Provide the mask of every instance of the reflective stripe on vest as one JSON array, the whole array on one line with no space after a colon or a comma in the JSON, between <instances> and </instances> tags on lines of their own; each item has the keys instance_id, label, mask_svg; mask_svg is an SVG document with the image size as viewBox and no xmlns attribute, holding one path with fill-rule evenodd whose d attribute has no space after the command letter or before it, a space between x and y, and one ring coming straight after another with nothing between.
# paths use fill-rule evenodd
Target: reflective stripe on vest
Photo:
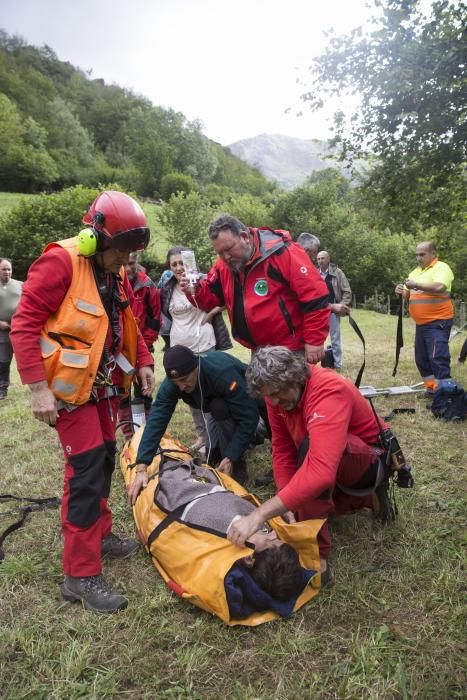
<instances>
[{"instance_id":1,"label":"reflective stripe on vest","mask_svg":"<svg viewBox=\"0 0 467 700\"><path fill-rule=\"evenodd\" d=\"M446 299L450 299L449 295L446 295L446 297L435 297L415 299L410 299L409 301L409 305L418 304L424 304L445 303Z\"/></svg>"},{"instance_id":2,"label":"reflective stripe on vest","mask_svg":"<svg viewBox=\"0 0 467 700\"><path fill-rule=\"evenodd\" d=\"M98 313L98 307L95 305L89 303L81 299L77 299L76 301L76 305L78 309L85 311L89 313L96 314Z\"/></svg>"},{"instance_id":3,"label":"reflective stripe on vest","mask_svg":"<svg viewBox=\"0 0 467 700\"><path fill-rule=\"evenodd\" d=\"M87 355L82 355L65 351L61 352L61 358L63 362L69 365L73 365L79 367L87 367L89 359Z\"/></svg>"},{"instance_id":4,"label":"reflective stripe on vest","mask_svg":"<svg viewBox=\"0 0 467 700\"><path fill-rule=\"evenodd\" d=\"M409 299L409 313L416 323L424 324L439 320L446 320L453 317L453 307L449 292L441 292L437 294L431 294L424 292L415 292L411 291Z\"/></svg>"},{"instance_id":5,"label":"reflective stripe on vest","mask_svg":"<svg viewBox=\"0 0 467 700\"><path fill-rule=\"evenodd\" d=\"M47 356L49 355L56 350L56 344L53 343L46 338L41 336L39 340L41 351L43 356Z\"/></svg>"},{"instance_id":6,"label":"reflective stripe on vest","mask_svg":"<svg viewBox=\"0 0 467 700\"><path fill-rule=\"evenodd\" d=\"M52 381L52 389L55 394L60 394L60 396L71 396L76 392L77 388L76 384L67 383L57 378Z\"/></svg>"}]
</instances>

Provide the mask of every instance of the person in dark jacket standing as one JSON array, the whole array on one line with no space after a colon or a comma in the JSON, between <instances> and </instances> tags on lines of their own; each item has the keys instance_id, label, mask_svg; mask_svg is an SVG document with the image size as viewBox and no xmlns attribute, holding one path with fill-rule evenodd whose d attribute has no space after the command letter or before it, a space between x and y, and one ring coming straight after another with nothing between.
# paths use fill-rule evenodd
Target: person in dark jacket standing
<instances>
[{"instance_id":1,"label":"person in dark jacket standing","mask_svg":"<svg viewBox=\"0 0 467 700\"><path fill-rule=\"evenodd\" d=\"M325 284L301 247L294 243L288 231L276 231L266 228L255 229L249 228L233 216L223 215L211 223L209 233L213 247L219 257L206 279L199 281L193 291L187 278L181 279L180 286L193 304L206 311L216 306L226 306L229 315L234 339L252 350L270 344L287 346L290 350L304 350L307 360L312 363L318 363L324 356L324 343L329 331L328 291Z\"/></svg>"},{"instance_id":2,"label":"person in dark jacket standing","mask_svg":"<svg viewBox=\"0 0 467 700\"><path fill-rule=\"evenodd\" d=\"M335 369L342 369L342 350L340 324L340 317L349 315L351 311L352 293L349 282L341 269L336 265L330 261L330 254L326 251L320 251L317 256L317 261L320 274L327 286L329 291L329 301L331 313L330 318L330 336L333 359Z\"/></svg>"},{"instance_id":3,"label":"person in dark jacket standing","mask_svg":"<svg viewBox=\"0 0 467 700\"><path fill-rule=\"evenodd\" d=\"M246 365L231 355L221 352L209 353L198 357L186 347L179 345L167 349L162 358L167 377L161 384L155 399L141 439L136 459L136 477L130 493L136 493L147 484L146 466L151 464L180 398L189 406L197 408L207 413L208 439L212 448L218 447L222 458L218 467L220 471L232 476L242 484L246 478L246 464L243 455L250 445L255 443L257 427L260 422L260 410L265 414L263 400L250 398L245 379Z\"/></svg>"}]
</instances>

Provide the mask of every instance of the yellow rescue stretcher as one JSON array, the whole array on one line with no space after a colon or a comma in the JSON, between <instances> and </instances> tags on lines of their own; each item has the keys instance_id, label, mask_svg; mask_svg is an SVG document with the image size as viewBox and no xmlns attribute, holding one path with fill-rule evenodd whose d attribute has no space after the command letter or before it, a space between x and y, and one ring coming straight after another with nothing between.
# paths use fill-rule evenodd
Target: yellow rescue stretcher
<instances>
[{"instance_id":1,"label":"yellow rescue stretcher","mask_svg":"<svg viewBox=\"0 0 467 700\"><path fill-rule=\"evenodd\" d=\"M236 561L251 554L251 549L235 546L225 538L176 519L151 542L151 534L168 515L154 504L154 496L158 481L158 472L161 456L157 455L147 470L150 477L147 488L140 492L133 510L134 517L140 540L150 555L154 565L170 589L183 599L220 618L229 625L255 626L280 617L277 613L271 610L253 613L242 619L231 619L224 584L224 578ZM324 520L311 520L289 525L280 518L273 518L268 523L277 533L279 538L293 546L298 553L301 565L306 569L320 572L319 553L316 538ZM135 473L131 466L135 461L143 428L139 428L131 440L125 444L120 457L120 463L127 490L132 483ZM192 458L186 447L167 433L160 442L164 459L186 461ZM320 573L315 573L295 602L294 611L299 609L320 591ZM259 505L257 498L228 476L216 472L227 489Z\"/></svg>"}]
</instances>

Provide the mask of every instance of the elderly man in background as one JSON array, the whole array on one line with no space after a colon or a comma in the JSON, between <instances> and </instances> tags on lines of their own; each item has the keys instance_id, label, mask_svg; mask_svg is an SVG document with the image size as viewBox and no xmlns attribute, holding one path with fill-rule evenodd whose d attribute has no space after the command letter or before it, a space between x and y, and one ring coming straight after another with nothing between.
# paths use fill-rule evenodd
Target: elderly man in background
<instances>
[{"instance_id":1,"label":"elderly man in background","mask_svg":"<svg viewBox=\"0 0 467 700\"><path fill-rule=\"evenodd\" d=\"M318 252L320 245L320 239L314 234L307 232L303 232L299 234L295 242L302 247L305 251L312 262L316 263Z\"/></svg>"},{"instance_id":2,"label":"elderly man in background","mask_svg":"<svg viewBox=\"0 0 467 700\"><path fill-rule=\"evenodd\" d=\"M330 336L332 352L334 363L334 369L342 369L342 351L340 325L340 317L350 314L351 310L350 306L352 299L352 293L349 282L341 269L336 265L330 261L330 254L326 251L320 251L317 256L317 261L320 274L327 286L329 292L330 316Z\"/></svg>"},{"instance_id":3,"label":"elderly man in background","mask_svg":"<svg viewBox=\"0 0 467 700\"><path fill-rule=\"evenodd\" d=\"M309 362L317 364L324 356L324 342L329 330L329 312L326 286L302 248L293 242L288 231L274 231L268 228L250 228L231 215L222 215L210 224L209 233L214 250L218 255L218 259L205 279L201 280L192 291L188 279L183 280L180 285L192 303L207 312L216 306L226 307L229 314L233 337L243 345L253 350L268 344L283 345L292 350L303 350Z\"/></svg>"},{"instance_id":4,"label":"elderly man in background","mask_svg":"<svg viewBox=\"0 0 467 700\"><path fill-rule=\"evenodd\" d=\"M10 367L13 355L13 348L10 340L11 320L19 301L22 290L22 282L11 278L12 272L12 266L10 261L5 258L0 258L0 400L4 400L7 396L10 379Z\"/></svg>"},{"instance_id":5,"label":"elderly man in background","mask_svg":"<svg viewBox=\"0 0 467 700\"><path fill-rule=\"evenodd\" d=\"M433 393L441 382L451 379L449 339L453 321L454 311L450 293L454 276L450 267L445 263L438 260L435 246L432 242L426 241L418 244L416 248L417 267L410 273L408 279L396 286L395 293L409 300L409 312L416 324L415 347L415 362L428 392Z\"/></svg>"}]
</instances>

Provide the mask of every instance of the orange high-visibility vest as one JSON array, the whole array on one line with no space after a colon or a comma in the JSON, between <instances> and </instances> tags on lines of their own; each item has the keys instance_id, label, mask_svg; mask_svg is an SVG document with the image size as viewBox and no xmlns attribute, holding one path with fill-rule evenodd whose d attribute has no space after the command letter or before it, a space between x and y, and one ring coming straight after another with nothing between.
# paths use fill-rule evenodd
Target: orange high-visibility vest
<instances>
[{"instance_id":1,"label":"orange high-visibility vest","mask_svg":"<svg viewBox=\"0 0 467 700\"><path fill-rule=\"evenodd\" d=\"M434 321L451 319L454 315L453 305L450 296L450 288L453 277L452 272L447 264L441 262L435 257L432 262L425 268L418 267L410 273L409 277L417 284L418 283L438 281L443 283L446 287L445 292L428 292L417 289L411 289L409 299L409 312L414 321L420 325L426 324Z\"/></svg>"},{"instance_id":2,"label":"orange high-visibility vest","mask_svg":"<svg viewBox=\"0 0 467 700\"><path fill-rule=\"evenodd\" d=\"M449 292L437 293L430 293L418 290L410 290L409 305L409 311L410 315L416 323L422 325L438 320L444 320L453 318L454 312L452 303Z\"/></svg>"},{"instance_id":3,"label":"orange high-visibility vest","mask_svg":"<svg viewBox=\"0 0 467 700\"><path fill-rule=\"evenodd\" d=\"M63 247L69 253L72 264L72 282L59 308L49 318L43 328L40 337L41 351L49 387L57 399L76 405L85 404L89 399L93 385L102 357L109 324L108 318L99 293L90 261L76 252L76 237L49 244L43 252L57 246ZM137 326L129 305L123 311L123 342L122 353L133 368L136 364L137 350ZM122 372L122 388L127 391L132 379L132 375L126 375ZM123 285L119 282L120 298L128 300Z\"/></svg>"}]
</instances>

